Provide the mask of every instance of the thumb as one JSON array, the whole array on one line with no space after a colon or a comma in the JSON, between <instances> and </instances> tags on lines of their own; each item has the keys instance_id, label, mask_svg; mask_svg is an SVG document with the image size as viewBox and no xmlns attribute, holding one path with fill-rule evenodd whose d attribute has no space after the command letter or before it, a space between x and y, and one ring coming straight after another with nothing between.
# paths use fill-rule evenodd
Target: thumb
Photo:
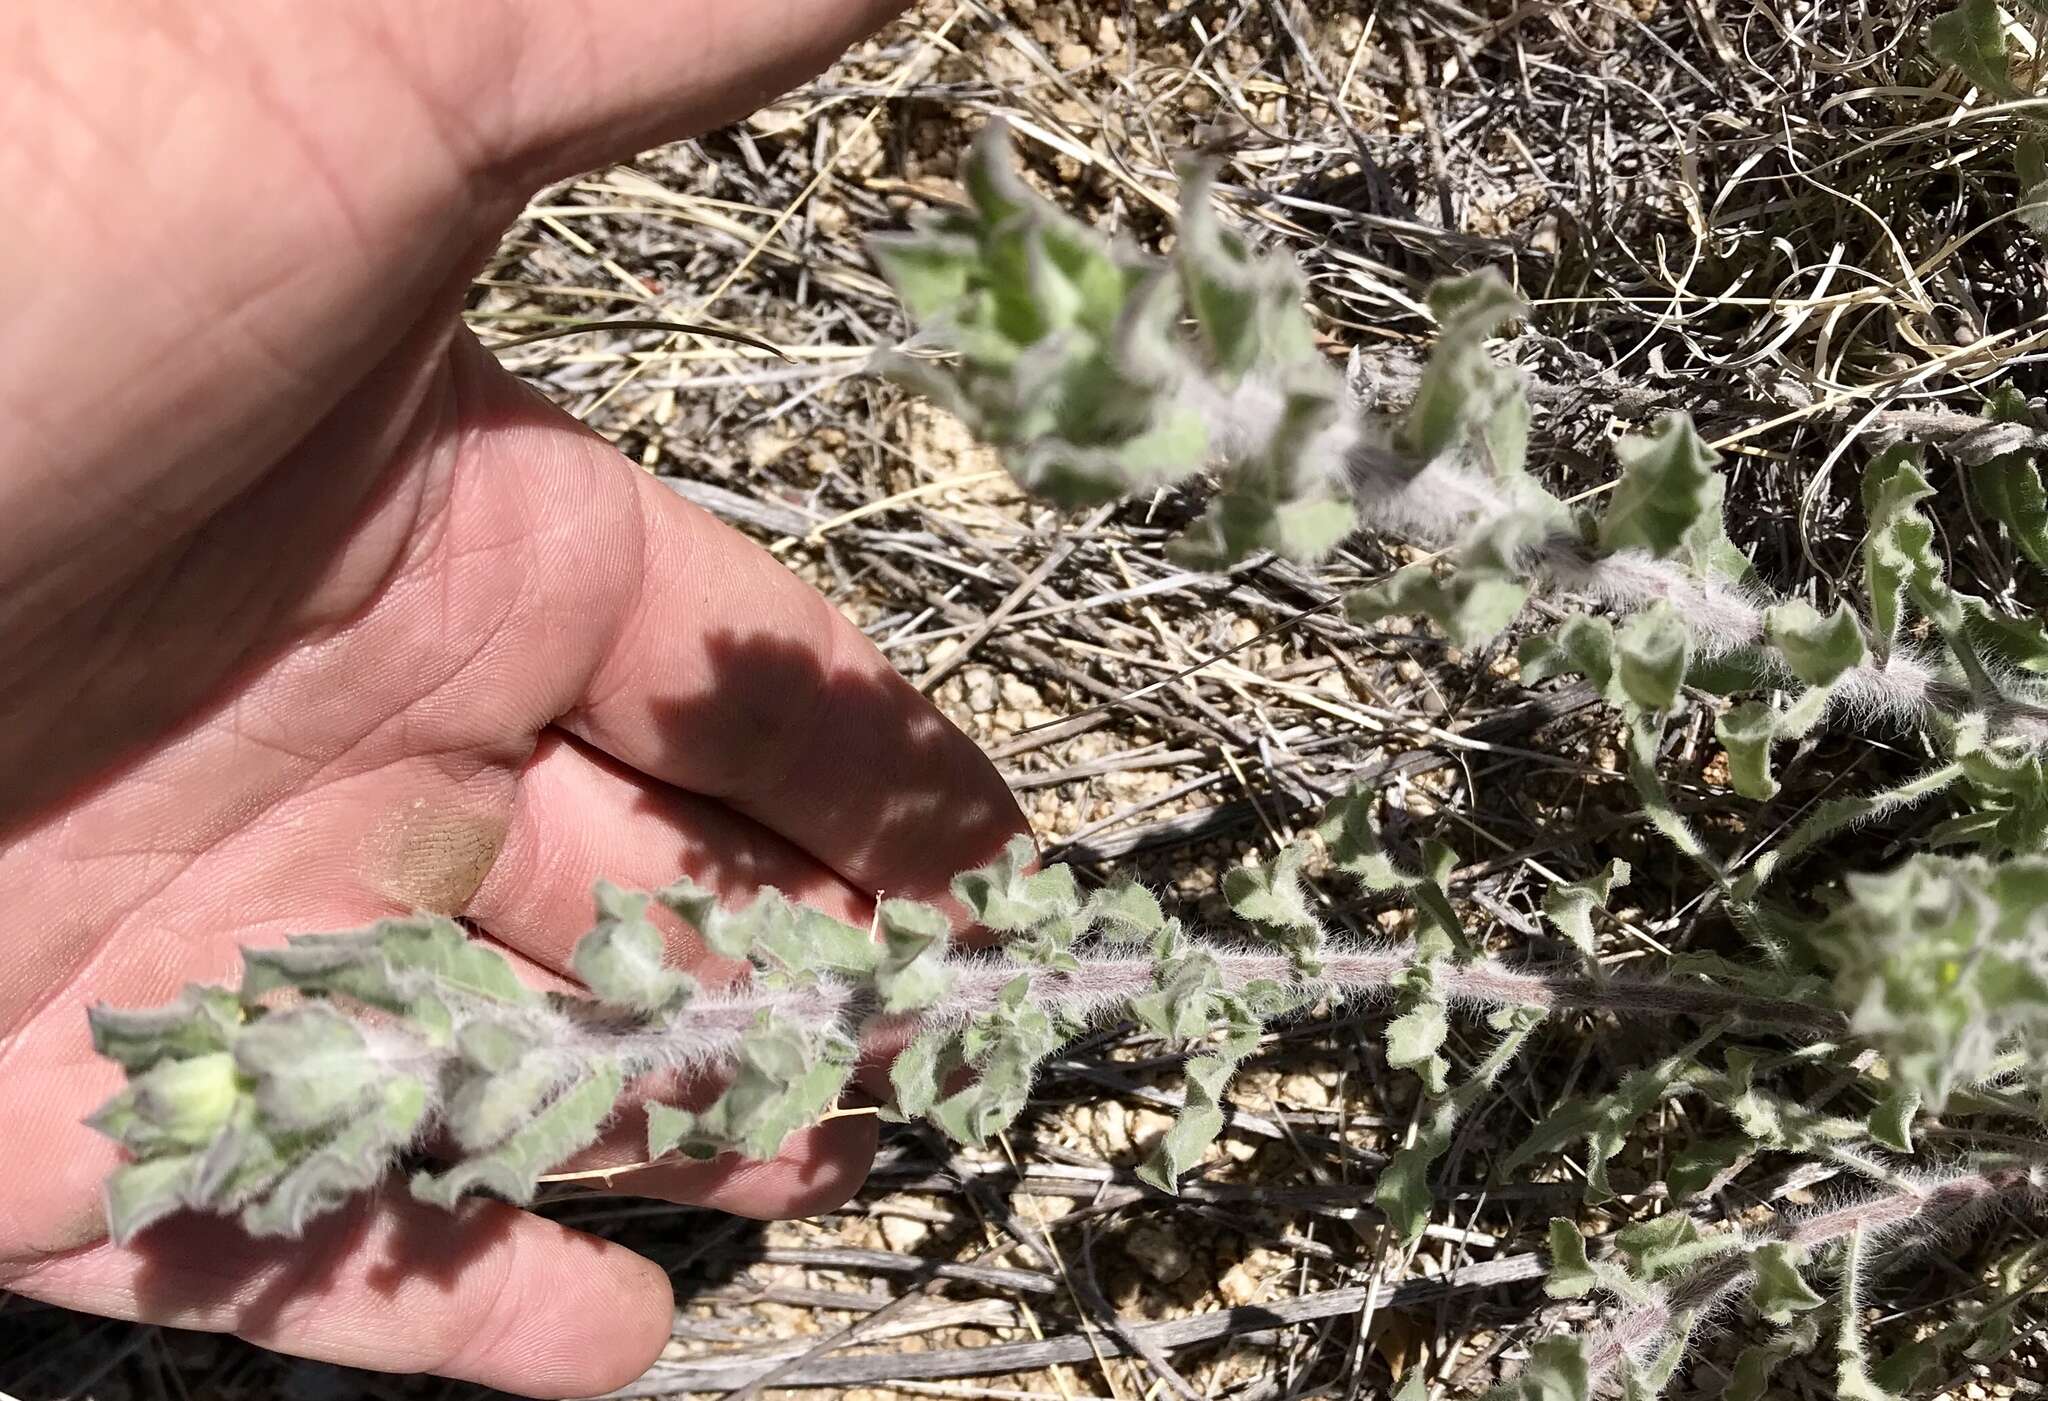
<instances>
[{"instance_id":1,"label":"thumb","mask_svg":"<svg viewBox=\"0 0 2048 1401\"><path fill-rule=\"evenodd\" d=\"M469 89L448 95L473 113L488 113L486 138L500 168L531 188L738 119L822 70L852 44L900 13L907 0L588 0L577 5L551 0L504 0L485 22L499 32L477 36L478 10L468 6L422 6L414 23L444 32L420 36L445 52L493 55L490 64L460 65L450 77Z\"/></svg>"}]
</instances>

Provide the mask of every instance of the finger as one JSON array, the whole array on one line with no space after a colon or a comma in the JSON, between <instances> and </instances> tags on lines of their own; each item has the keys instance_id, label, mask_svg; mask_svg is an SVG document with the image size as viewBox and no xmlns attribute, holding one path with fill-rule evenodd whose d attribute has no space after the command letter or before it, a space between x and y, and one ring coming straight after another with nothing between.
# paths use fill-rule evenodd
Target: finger
<instances>
[{"instance_id":1,"label":"finger","mask_svg":"<svg viewBox=\"0 0 2048 1401\"><path fill-rule=\"evenodd\" d=\"M448 65L447 55L475 55L473 61L453 60L467 123L489 120L483 134L503 166L524 172L524 183L534 186L738 119L827 67L844 49L904 9L905 0L593 0L570 6L543 0L508 0L487 10L489 35L478 41L478 7L417 7L417 22L448 32L423 36L410 58L420 65Z\"/></svg>"},{"instance_id":2,"label":"finger","mask_svg":"<svg viewBox=\"0 0 2048 1401\"><path fill-rule=\"evenodd\" d=\"M545 731L518 779L503 847L464 912L501 942L544 966L566 975L575 943L593 923L592 888L601 879L632 889L655 889L686 875L735 906L766 885L847 922L866 925L871 913L867 898L788 840L709 798L656 783L559 730ZM696 970L706 962L707 952L681 921L657 906L650 913L667 937L668 951L676 966Z\"/></svg>"},{"instance_id":3,"label":"finger","mask_svg":"<svg viewBox=\"0 0 2048 1401\"><path fill-rule=\"evenodd\" d=\"M372 1198L315 1223L302 1241L254 1240L219 1219L183 1217L160 1223L127 1248L105 1242L44 1263L9 1287L31 1297L93 1313L203 1331L232 1332L265 1347L316 1360L395 1372L430 1372L530 1396L588 1395L623 1385L644 1373L669 1339L673 1300L667 1277L655 1264L623 1248L499 1203L473 1200L451 1213L393 1194Z\"/></svg>"},{"instance_id":4,"label":"finger","mask_svg":"<svg viewBox=\"0 0 2048 1401\"><path fill-rule=\"evenodd\" d=\"M709 796L779 832L865 893L943 898L952 873L989 860L1023 823L1005 784L979 749L900 676L865 636L812 589L755 546L649 479L641 479L648 583L580 705L563 723L624 763L667 783Z\"/></svg>"},{"instance_id":5,"label":"finger","mask_svg":"<svg viewBox=\"0 0 2048 1401\"><path fill-rule=\"evenodd\" d=\"M735 905L766 885L842 919L865 926L872 910L866 898L789 842L712 800L656 784L558 730L545 733L520 776L504 847L467 913L497 939L551 971L567 974L575 941L591 925L591 886L601 878L632 888L654 888L685 874ZM732 1157L619 1173L601 1181L608 1189L768 1219L813 1215L838 1207L859 1188L875 1152L876 1132L872 1118L834 1120L792 1135L773 1161L749 1162ZM646 1114L630 1104L597 1145L561 1166L562 1171L596 1171L645 1161ZM682 922L657 906L650 913L666 936L672 961L710 979L739 976L740 965L712 958ZM708 1101L721 1087L701 1079L692 1085L641 1083L635 1093L672 1102Z\"/></svg>"},{"instance_id":6,"label":"finger","mask_svg":"<svg viewBox=\"0 0 2048 1401\"><path fill-rule=\"evenodd\" d=\"M541 608L531 616L520 660L497 663L522 673L567 677L548 714L564 729L656 783L712 798L784 838L862 893L944 898L952 874L991 859L1024 824L1003 780L979 749L895 671L855 625L769 554L626 462L613 447L527 390L472 346L465 470L479 495L519 491Z\"/></svg>"}]
</instances>

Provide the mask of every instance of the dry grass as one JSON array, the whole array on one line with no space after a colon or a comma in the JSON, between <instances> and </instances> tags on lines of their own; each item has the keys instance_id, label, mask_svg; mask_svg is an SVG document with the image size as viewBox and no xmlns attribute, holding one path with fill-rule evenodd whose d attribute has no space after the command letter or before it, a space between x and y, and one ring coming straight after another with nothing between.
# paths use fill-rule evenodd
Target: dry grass
<instances>
[{"instance_id":1,"label":"dry grass","mask_svg":"<svg viewBox=\"0 0 2048 1401\"><path fill-rule=\"evenodd\" d=\"M1180 493L1067 522L1024 500L952 423L861 374L866 355L904 330L859 238L955 195L951 168L970 131L996 114L1012 121L1031 177L1070 207L1146 243L1168 236L1175 156L1202 142L1227 150L1223 199L1237 224L1301 260L1333 354L1354 350L1359 382L1397 401L1428 329L1418 303L1433 277L1486 264L1511 273L1537 310L1511 349L1535 381L1538 465L1558 488L1595 491L1612 473L1604 441L1668 408L1688 408L1731 459L1730 530L1774 583L1827 604L1855 558L1855 471L1886 436L1957 440L1994 382L2038 394L2048 315L2041 246L2015 217L2010 152L2028 109L1976 101L1918 51L1931 6L1684 0L1569 5L1437 0L1401 5L936 0L819 81L739 126L546 191L479 277L468 315L487 341L598 319L693 320L771 340L787 358L682 333L609 331L508 349L505 359L654 474L748 530L826 592L1002 766L1052 856L1137 874L1213 916L1219 872L1294 837L1318 804L1364 774L1409 836L1441 836L1462 854L1453 889L1473 927L1501 950L1548 952L1542 893L1619 855L1640 873L1603 937L1610 966L1732 946L1698 880L1651 837L1621 779L1612 718L1574 693L1540 698L1519 688L1510 650L1464 655L1422 632L1351 625L1330 603L1401 556L1367 539L1314 573L1270 563L1211 578L1178 572L1158 548L1198 504ZM1326 1017L1274 1032L1234 1090L1235 1116L1201 1185L1177 1201L1138 1189L1131 1172L1179 1094L1171 1057L1127 1028L1073 1050L996 1152L963 1153L916 1129L891 1131L869 1189L832 1218L764 1227L658 1205L575 1198L551 1209L671 1266L683 1304L671 1356L640 1391L732 1390L765 1370L852 1396L1377 1396L1418 1368L1441 1397L1479 1394L1541 1334L1591 1315L1540 1295L1544 1223L1562 1213L1596 1234L1661 1211L1671 1158L1714 1126L1710 1112L1673 1100L1613 1166L1618 1199L1588 1208L1573 1154L1505 1183L1490 1168L1552 1106L1678 1044L1677 1029L1565 1019L1544 1029L1444 1162L1438 1222L1415 1252L1392 1249L1368 1205L1373 1172L1414 1123L1413 1078L1388 1072L1371 1017ZM13 1311L0 1324L22 1345L0 1375L21 1396L449 1393L270 1361L234 1343ZM1826 735L1788 766L1785 793L1761 811L1728 793L1707 716L1672 734L1664 773L1686 811L1733 850L1766 838L1826 793L1871 784L1915 744ZM1878 1285L1888 1342L1991 1294L1987 1265L2037 1240L2017 1219ZM1739 1220L1827 1194L1827 1165L1765 1156L1696 1213ZM1957 567L2018 610L2011 561L1950 494ZM1956 1395L2034 1389L2046 1352L2033 1337L1999 1364L1958 1366ZM1743 1328L1739 1319L1672 1394L1719 1395ZM1856 839L1861 865L1911 842L1910 820ZM1831 1394L1824 1360L1780 1374L1789 1394ZM1400 912L1338 902L1336 917L1395 928ZM1468 1068L1488 1036L1461 1025L1450 1050Z\"/></svg>"}]
</instances>

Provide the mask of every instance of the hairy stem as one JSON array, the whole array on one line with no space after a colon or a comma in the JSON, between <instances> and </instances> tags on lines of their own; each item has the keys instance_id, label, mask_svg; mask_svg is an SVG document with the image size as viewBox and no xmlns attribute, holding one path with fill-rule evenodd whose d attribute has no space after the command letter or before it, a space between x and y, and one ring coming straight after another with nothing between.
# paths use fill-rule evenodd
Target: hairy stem
<instances>
[{"instance_id":1,"label":"hairy stem","mask_svg":"<svg viewBox=\"0 0 2048 1401\"><path fill-rule=\"evenodd\" d=\"M1705 1317L1756 1283L1753 1248L1783 1242L1810 1251L1862 1234L1865 1239L1910 1234L1922 1241L1961 1225L1981 1211L2026 1204L2038 1195L2041 1184L2027 1171L2016 1169L1971 1173L1932 1181L1900 1178L1895 1187L1777 1225L1748 1239L1749 1248L1719 1253L1649 1301L1631 1307L1588 1339L1586 1351L1590 1374L1596 1386L1629 1362L1657 1348L1669 1335L1675 1320L1687 1315Z\"/></svg>"}]
</instances>

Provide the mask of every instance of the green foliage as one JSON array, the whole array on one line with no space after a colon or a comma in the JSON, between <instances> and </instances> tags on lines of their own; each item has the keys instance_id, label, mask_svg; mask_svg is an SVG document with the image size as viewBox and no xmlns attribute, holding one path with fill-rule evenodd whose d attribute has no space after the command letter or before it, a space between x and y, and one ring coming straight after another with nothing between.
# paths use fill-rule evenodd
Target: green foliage
<instances>
[{"instance_id":1,"label":"green foliage","mask_svg":"<svg viewBox=\"0 0 2048 1401\"><path fill-rule=\"evenodd\" d=\"M951 368L902 357L889 371L952 409L984 439L1001 447L1021 484L1069 503L1108 499L1133 489L1170 482L1196 468L1208 441L1200 417L1172 393L1184 361L1173 332L1179 300L1164 275L1108 245L1034 196L1012 169L1003 128L991 126L968 163L965 181L973 204L907 234L872 238L870 251L912 315L930 326L936 340L959 355Z\"/></svg>"},{"instance_id":2,"label":"green foliage","mask_svg":"<svg viewBox=\"0 0 2048 1401\"><path fill-rule=\"evenodd\" d=\"M1759 954L1753 966L1687 955L1672 974L1814 1014L1805 1032L1881 1052L1850 1069L1867 1109L1826 1111L1778 1085L1801 1061L1728 1045L1716 1070L1704 1058L1740 1018L1705 1022L1681 1047L1555 1106L1505 1158L1501 1172L1583 1141L1588 1196L1610 1196L1609 1167L1671 1098L1686 1097L1723 1127L1688 1144L1665 1170L1675 1197L1720 1186L1758 1154L1825 1155L1886 1181L1867 1144L1910 1154L1920 1115L2019 1071L2040 1082L2033 1025L2048 1002L2033 970L2047 965L2024 910L2048 903L2031 866L2048 843L2048 697L2029 678L2048 671L2048 633L1956 588L1948 577L1923 464L1904 444L1878 455L1864 474L1863 601L1821 609L1770 595L1724 529L1721 459L1681 415L1616 444L1619 474L1598 512L1573 513L1528 472L1529 410L1519 382L1488 341L1526 310L1502 281L1483 275L1441 283L1428 298L1438 334L1406 414L1383 422L1331 396L1290 267L1262 262L1221 226L1196 178L1170 274L1131 280L1120 317L1172 301L1193 334L1132 339L1156 372L1152 400L1192 410L1222 488L1177 559L1217 568L1264 549L1314 559L1360 521L1404 529L1425 557L1345 597L1354 619L1423 616L1461 648L1489 644L1543 594L1567 603L1562 624L1520 646L1524 683L1581 675L1621 717L1629 777L1651 826L1691 863ZM1740 1354L1730 1394L1760 1395L1775 1364L1820 1337L1806 1253L1789 1239L1701 1233L1681 1212L1626 1228L1597 1263L1568 1226L1553 1234L1556 1294L1610 1293L1633 1311L1625 1342L1544 1341L1506 1396L1657 1395L1677 1372L1697 1316L1743 1291L1777 1336ZM1414 1133L1382 1170L1374 1195L1399 1239L1416 1240L1434 1205L1428 1177L1464 1113L1512 1058L1541 1014L1495 995L1495 1048L1460 1082L1453 1069L1460 1003L1481 963L1449 900L1447 851L1427 850L1418 870L1392 859L1365 794L1335 803L1318 830L1337 870L1415 904L1417 936L1385 969L1387 1065L1421 1081ZM1719 698L1714 725L1738 796L1763 801L1780 795L1773 751L1844 715L1913 731L1938 751L1931 765L1874 792L1833 794L1759 830L1766 840L1724 854L1721 830L1682 814L1659 771L1660 750L1704 693ZM1126 1005L1141 1026L1201 1048L1189 1062L1188 1110L1146 1172L1160 1185L1195 1167L1222 1124L1225 1083L1263 1009L1241 1020L1225 962L1129 887L1102 902L1103 935L1151 945L1151 985ZM1824 875L1783 906L1774 883L1846 829L1940 800L1931 838L2013 861L1915 859L1889 876L1852 875L1838 900ZM1356 961L1325 937L1296 855L1225 876L1232 910L1287 953L1292 977L1335 976ZM1971 471L1972 496L2031 563L2048 560L2048 511L2034 458L2014 452ZM1543 910L1584 963L1573 997L1656 1000L1665 994L1602 972L1592 916L1627 870L1553 888ZM1988 0L1969 0L1933 25L1928 50L1988 92L2009 93L2004 11ZM971 1059L927 1031L898 1065L900 1107L927 1104ZM1836 1331L1844 1394L1876 1395L1850 1299ZM975 272L911 307L927 326L971 301ZM2040 138L2028 132L2014 161L2023 192L2048 188ZM1120 491L1144 491L1160 477L1124 470ZM1820 1041L1815 1063L1846 1066L1834 1041Z\"/></svg>"},{"instance_id":3,"label":"green foliage","mask_svg":"<svg viewBox=\"0 0 2048 1401\"><path fill-rule=\"evenodd\" d=\"M1702 531L1720 532L1721 484L1714 470L1720 455L1700 440L1689 419L1677 414L1663 420L1650 436L1622 438L1613 448L1623 471L1597 526L1598 543L1603 550L1641 549L1660 560L1700 544Z\"/></svg>"},{"instance_id":4,"label":"green foliage","mask_svg":"<svg viewBox=\"0 0 2048 1401\"><path fill-rule=\"evenodd\" d=\"M1715 735L1728 754L1731 782L1737 793L1748 798L1763 800L1776 796L1779 786L1772 772L1770 748L1779 735L1779 715L1767 702L1749 701L1734 707L1716 719Z\"/></svg>"},{"instance_id":5,"label":"green foliage","mask_svg":"<svg viewBox=\"0 0 2048 1401\"><path fill-rule=\"evenodd\" d=\"M1833 613L1824 615L1802 600L1792 600L1765 610L1765 638L1776 648L1794 677L1811 686L1828 686L1846 672L1863 665L1869 659L1861 622L1846 604L1839 604Z\"/></svg>"},{"instance_id":6,"label":"green foliage","mask_svg":"<svg viewBox=\"0 0 2048 1401\"><path fill-rule=\"evenodd\" d=\"M1547 1115L1501 1165L1500 1172L1509 1172L1531 1160L1582 1139L1587 1145L1586 1197L1596 1201L1613 1195L1606 1166L1626 1144L1636 1123L1663 1101L1707 1074L1698 1063L1699 1052L1718 1035L1718 1028L1659 1061L1631 1072L1613 1092L1566 1101Z\"/></svg>"},{"instance_id":7,"label":"green foliage","mask_svg":"<svg viewBox=\"0 0 2048 1401\"><path fill-rule=\"evenodd\" d=\"M876 915L884 949L875 971L875 982L885 1012L898 1013L926 1009L941 1000L952 985L953 973L944 960L951 933L950 923L942 912L930 906L907 900L884 900Z\"/></svg>"},{"instance_id":8,"label":"green foliage","mask_svg":"<svg viewBox=\"0 0 2048 1401\"><path fill-rule=\"evenodd\" d=\"M1320 969L1319 955L1323 934L1300 871L1308 849L1303 843L1287 847L1274 861L1251 867L1235 867L1224 874L1224 895L1234 913L1253 924L1269 941L1288 952L1301 974L1313 977Z\"/></svg>"},{"instance_id":9,"label":"green foliage","mask_svg":"<svg viewBox=\"0 0 2048 1401\"><path fill-rule=\"evenodd\" d=\"M1988 512L2004 528L2016 548L2037 568L2048 568L2048 494L2044 489L2034 456L2030 452L2020 451L1996 455L1970 471L1969 485Z\"/></svg>"},{"instance_id":10,"label":"green foliage","mask_svg":"<svg viewBox=\"0 0 2048 1401\"><path fill-rule=\"evenodd\" d=\"M1215 217L1205 171L1187 171L1180 240L1166 265L1103 242L1032 193L1012 168L1005 128L993 124L976 143L965 172L972 208L947 214L908 233L871 239L873 256L929 339L956 357L948 364L897 356L887 369L959 416L982 439L998 447L1021 486L1072 506L1169 485L1211 464L1223 489L1176 553L1186 562L1220 566L1264 549L1307 560L1326 554L1353 528L1354 512L1340 484L1342 444L1331 433L1345 403L1341 380L1317 351L1294 269L1258 255Z\"/></svg>"},{"instance_id":11,"label":"green foliage","mask_svg":"<svg viewBox=\"0 0 2048 1401\"><path fill-rule=\"evenodd\" d=\"M2033 858L2003 863L1918 855L1889 873L1851 876L1846 899L1815 936L1816 953L1833 968L1837 999L1851 1011L1856 1032L1884 1051L1898 1086L1938 1109L1957 1086L1983 1078L2008 1054L2020 1055L2038 1071L2048 1046L2048 929L2048 860Z\"/></svg>"},{"instance_id":12,"label":"green foliage","mask_svg":"<svg viewBox=\"0 0 2048 1401\"><path fill-rule=\"evenodd\" d=\"M835 1104L853 1072L854 1048L848 1041L810 1037L799 1028L779 1024L772 1018L764 1018L741 1042L726 1090L708 1107L693 1112L658 1103L648 1106L646 1150L650 1160L678 1151L692 1158L708 1159L734 1149L755 1160L773 1157L790 1134L814 1123Z\"/></svg>"},{"instance_id":13,"label":"green foliage","mask_svg":"<svg viewBox=\"0 0 2048 1401\"><path fill-rule=\"evenodd\" d=\"M1419 615L1427 617L1454 642L1465 647L1478 646L1492 639L1512 622L1526 602L1529 590L1519 577L1509 548L1498 533L1477 539L1442 573L1426 563L1410 564L1379 583L1346 595L1345 604L1351 618L1368 622L1390 616Z\"/></svg>"},{"instance_id":14,"label":"green foliage","mask_svg":"<svg viewBox=\"0 0 2048 1401\"><path fill-rule=\"evenodd\" d=\"M1491 466L1500 473L1520 473L1526 453L1528 410L1517 375L1494 364L1484 344L1502 323L1525 313L1523 303L1500 277L1491 270L1438 283L1430 292L1428 305L1440 331L1436 349L1422 373L1417 391L1400 430L1400 441L1424 464L1456 448L1475 443L1484 447Z\"/></svg>"},{"instance_id":15,"label":"green foliage","mask_svg":"<svg viewBox=\"0 0 2048 1401\"><path fill-rule=\"evenodd\" d=\"M1691 638L1684 621L1670 604L1661 602L1629 618L1615 633L1616 672L1623 692L1632 704L1647 712L1667 712L1676 708L1690 656Z\"/></svg>"},{"instance_id":16,"label":"green foliage","mask_svg":"<svg viewBox=\"0 0 2048 1401\"><path fill-rule=\"evenodd\" d=\"M696 989L689 977L663 965L663 936L647 916L650 896L624 892L604 881L595 888L598 918L590 934L575 946L572 972L599 998L636 1012L653 1012L688 998Z\"/></svg>"},{"instance_id":17,"label":"green foliage","mask_svg":"<svg viewBox=\"0 0 2048 1401\"><path fill-rule=\"evenodd\" d=\"M1448 1151L1458 1122L1497 1081L1543 1018L1534 1009L1510 1007L1495 1013L1490 1022L1501 1034L1491 1051L1473 1070L1468 1078L1446 1093L1440 1085L1424 1084L1432 1099L1412 1141L1396 1152L1382 1171L1374 1195L1374 1204L1384 1213L1402 1243L1412 1245L1421 1238L1435 1201L1428 1177L1434 1163Z\"/></svg>"},{"instance_id":18,"label":"green foliage","mask_svg":"<svg viewBox=\"0 0 2048 1401\"><path fill-rule=\"evenodd\" d=\"M1024 934L1047 922L1069 918L1079 906L1080 895L1071 870L1061 866L1035 872L1036 852L1030 838L1020 835L1012 839L1003 852L991 865L956 877L952 884L953 892L977 923L1000 934ZM1146 896L1139 891L1120 897L1126 900ZM1144 922L1142 899L1138 919ZM1150 907L1157 914L1156 900Z\"/></svg>"},{"instance_id":19,"label":"green foliage","mask_svg":"<svg viewBox=\"0 0 2048 1401\"><path fill-rule=\"evenodd\" d=\"M1819 1329L1810 1317L1801 1317L1768 1340L1744 1348L1737 1358L1725 1394L1725 1401L1764 1401L1774 1369L1788 1359L1811 1351L1819 1340Z\"/></svg>"},{"instance_id":20,"label":"green foliage","mask_svg":"<svg viewBox=\"0 0 2048 1401\"><path fill-rule=\"evenodd\" d=\"M2008 98L2020 95L2010 76L2005 35L2007 17L1997 0L1963 0L1956 8L1937 17L1927 30L1927 46L1937 59L1957 69L1974 85L1995 97Z\"/></svg>"},{"instance_id":21,"label":"green foliage","mask_svg":"<svg viewBox=\"0 0 2048 1401\"><path fill-rule=\"evenodd\" d=\"M1941 563L1933 548L1934 526L1916 506L1934 494L1910 448L1902 445L1879 455L1865 472L1862 493L1868 526L1864 560L1875 636L1882 645L1897 642L1904 599L1908 597L1947 630L1960 625L1960 616L1950 621Z\"/></svg>"},{"instance_id":22,"label":"green foliage","mask_svg":"<svg viewBox=\"0 0 2048 1401\"><path fill-rule=\"evenodd\" d=\"M1560 884L1545 894L1543 914L1595 969L1596 937L1592 922L1592 910L1605 906L1614 889L1627 884L1631 875L1630 864L1616 858L1600 873L1582 880Z\"/></svg>"},{"instance_id":23,"label":"green foliage","mask_svg":"<svg viewBox=\"0 0 2048 1401\"><path fill-rule=\"evenodd\" d=\"M420 1199L449 1208L464 1194L479 1189L518 1201L531 1198L540 1175L593 1143L612 1112L624 1085L624 1077L617 1065L602 1065L556 1092L541 1109L530 1111L515 1128L485 1150L475 1151L441 1174L417 1174L412 1183L413 1194Z\"/></svg>"},{"instance_id":24,"label":"green foliage","mask_svg":"<svg viewBox=\"0 0 2048 1401\"><path fill-rule=\"evenodd\" d=\"M1789 1242L1775 1242L1758 1248L1750 1258L1755 1277L1749 1300L1757 1313L1767 1321L1782 1326L1791 1323L1797 1314L1822 1307L1825 1301L1807 1282L1804 1276L1805 1252Z\"/></svg>"},{"instance_id":25,"label":"green foliage","mask_svg":"<svg viewBox=\"0 0 2048 1401\"><path fill-rule=\"evenodd\" d=\"M223 989L188 985L175 1001L160 1008L134 1011L95 1007L88 1014L94 1050L132 1072L143 1071L165 1057L189 1057L228 1049L243 1019L241 999Z\"/></svg>"},{"instance_id":26,"label":"green foliage","mask_svg":"<svg viewBox=\"0 0 2048 1401\"><path fill-rule=\"evenodd\" d=\"M1577 1339L1547 1338L1532 1346L1529 1359L1515 1379L1494 1392L1488 1401L1590 1401L1593 1394L1591 1369L1582 1344Z\"/></svg>"}]
</instances>

